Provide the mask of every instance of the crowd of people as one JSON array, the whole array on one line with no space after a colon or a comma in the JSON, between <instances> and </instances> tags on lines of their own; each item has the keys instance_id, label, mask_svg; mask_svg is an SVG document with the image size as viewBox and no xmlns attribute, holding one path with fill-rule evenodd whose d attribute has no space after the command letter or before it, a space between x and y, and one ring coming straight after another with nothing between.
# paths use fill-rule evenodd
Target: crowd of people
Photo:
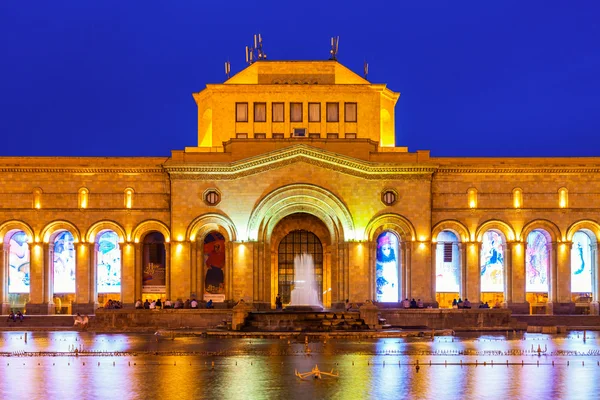
<instances>
[{"instance_id":1,"label":"crowd of people","mask_svg":"<svg viewBox=\"0 0 600 400\"><path fill-rule=\"evenodd\" d=\"M454 299L452 303L452 308L455 309L469 309L474 308L469 300L466 297L464 301L460 298L456 299ZM482 309L489 309L491 308L488 302L481 301L477 308ZM494 306L493 308L501 308L501 306L499 302L497 302Z\"/></svg>"},{"instance_id":2,"label":"crowd of people","mask_svg":"<svg viewBox=\"0 0 600 400\"><path fill-rule=\"evenodd\" d=\"M119 309L123 308L122 303L119 301L110 299L105 303L104 308L107 309Z\"/></svg>"},{"instance_id":3,"label":"crowd of people","mask_svg":"<svg viewBox=\"0 0 600 400\"><path fill-rule=\"evenodd\" d=\"M163 301L159 298L157 299L147 299L142 303L142 299L138 299L135 304L135 309L146 309L150 310L163 309L198 309L202 308L209 309L213 309L214 305L212 299L207 302L200 302L194 298L183 301L180 298L172 302L171 300L167 299Z\"/></svg>"}]
</instances>

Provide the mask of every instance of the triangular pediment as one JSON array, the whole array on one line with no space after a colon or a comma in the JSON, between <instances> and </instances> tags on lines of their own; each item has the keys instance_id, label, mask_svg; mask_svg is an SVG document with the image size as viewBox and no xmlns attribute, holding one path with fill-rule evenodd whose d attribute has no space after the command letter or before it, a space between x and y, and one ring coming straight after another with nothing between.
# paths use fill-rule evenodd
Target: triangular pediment
<instances>
[{"instance_id":1,"label":"triangular pediment","mask_svg":"<svg viewBox=\"0 0 600 400\"><path fill-rule=\"evenodd\" d=\"M304 144L299 144L230 163L216 162L186 162L180 163L170 162L164 167L174 179L195 179L228 180L256 174L284 167L296 163L306 163L330 170L367 179L395 179L427 175L431 175L434 171L434 166L425 166L421 164L397 163L376 163L347 156L317 148Z\"/></svg>"}]
</instances>

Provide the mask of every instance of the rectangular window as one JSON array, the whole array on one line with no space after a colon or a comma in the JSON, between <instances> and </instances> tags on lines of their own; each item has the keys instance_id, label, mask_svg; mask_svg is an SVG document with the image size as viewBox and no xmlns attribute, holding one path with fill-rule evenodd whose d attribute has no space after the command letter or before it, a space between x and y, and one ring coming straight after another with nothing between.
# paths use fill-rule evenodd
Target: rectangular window
<instances>
[{"instance_id":1,"label":"rectangular window","mask_svg":"<svg viewBox=\"0 0 600 400\"><path fill-rule=\"evenodd\" d=\"M272 103L272 122L284 122L284 103Z\"/></svg>"},{"instance_id":2,"label":"rectangular window","mask_svg":"<svg viewBox=\"0 0 600 400\"><path fill-rule=\"evenodd\" d=\"M254 136L255 139L266 139L266 133L255 133Z\"/></svg>"},{"instance_id":3,"label":"rectangular window","mask_svg":"<svg viewBox=\"0 0 600 400\"><path fill-rule=\"evenodd\" d=\"M302 122L302 103L291 103L290 106L290 121L293 122Z\"/></svg>"},{"instance_id":4,"label":"rectangular window","mask_svg":"<svg viewBox=\"0 0 600 400\"><path fill-rule=\"evenodd\" d=\"M248 137L248 133L236 133L236 138L241 139L247 139Z\"/></svg>"},{"instance_id":5,"label":"rectangular window","mask_svg":"<svg viewBox=\"0 0 600 400\"><path fill-rule=\"evenodd\" d=\"M308 108L309 114L309 122L320 122L321 119L320 114L321 104L319 103L310 103L308 104L309 110Z\"/></svg>"},{"instance_id":6,"label":"rectangular window","mask_svg":"<svg viewBox=\"0 0 600 400\"><path fill-rule=\"evenodd\" d=\"M248 122L248 103L236 103L236 122Z\"/></svg>"},{"instance_id":7,"label":"rectangular window","mask_svg":"<svg viewBox=\"0 0 600 400\"><path fill-rule=\"evenodd\" d=\"M274 139L284 139L284 134L282 133L273 133L273 135L272 135Z\"/></svg>"},{"instance_id":8,"label":"rectangular window","mask_svg":"<svg viewBox=\"0 0 600 400\"><path fill-rule=\"evenodd\" d=\"M357 136L356 133L346 133L345 136L346 139L356 139Z\"/></svg>"},{"instance_id":9,"label":"rectangular window","mask_svg":"<svg viewBox=\"0 0 600 400\"><path fill-rule=\"evenodd\" d=\"M338 133L327 133L327 138L330 139L338 139L339 137Z\"/></svg>"},{"instance_id":10,"label":"rectangular window","mask_svg":"<svg viewBox=\"0 0 600 400\"><path fill-rule=\"evenodd\" d=\"M357 103L345 103L345 122L357 122Z\"/></svg>"},{"instance_id":11,"label":"rectangular window","mask_svg":"<svg viewBox=\"0 0 600 400\"><path fill-rule=\"evenodd\" d=\"M327 122L339 122L339 103L327 103Z\"/></svg>"},{"instance_id":12,"label":"rectangular window","mask_svg":"<svg viewBox=\"0 0 600 400\"><path fill-rule=\"evenodd\" d=\"M443 257L443 262L447 263L451 263L453 261L452 254L452 243L445 242L444 245L443 252L444 250Z\"/></svg>"},{"instance_id":13,"label":"rectangular window","mask_svg":"<svg viewBox=\"0 0 600 400\"><path fill-rule=\"evenodd\" d=\"M266 103L254 103L254 121L257 122L266 122Z\"/></svg>"}]
</instances>

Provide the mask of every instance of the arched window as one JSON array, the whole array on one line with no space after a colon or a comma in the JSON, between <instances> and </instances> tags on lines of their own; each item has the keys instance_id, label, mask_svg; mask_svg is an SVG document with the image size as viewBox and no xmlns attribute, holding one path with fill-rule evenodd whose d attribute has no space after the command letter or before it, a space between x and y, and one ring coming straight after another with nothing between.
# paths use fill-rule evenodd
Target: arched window
<instances>
[{"instance_id":1,"label":"arched window","mask_svg":"<svg viewBox=\"0 0 600 400\"><path fill-rule=\"evenodd\" d=\"M493 230L488 230L483 235L481 247L481 268L480 272L481 280L481 292L487 292L504 293L504 248L503 237L500 232Z\"/></svg>"},{"instance_id":2,"label":"arched window","mask_svg":"<svg viewBox=\"0 0 600 400\"><path fill-rule=\"evenodd\" d=\"M225 243L225 238L221 233L214 231L208 234L204 240L204 259L205 271L204 300L212 299L214 302L218 301L223 302L225 299L225 274L224 276L226 262Z\"/></svg>"},{"instance_id":3,"label":"arched window","mask_svg":"<svg viewBox=\"0 0 600 400\"><path fill-rule=\"evenodd\" d=\"M33 208L38 209L40 209L42 205L42 190L39 188L37 188L33 190Z\"/></svg>"},{"instance_id":4,"label":"arched window","mask_svg":"<svg viewBox=\"0 0 600 400\"><path fill-rule=\"evenodd\" d=\"M144 238L143 245L142 274L142 292L145 298L150 297L161 297L156 294L166 293L166 256L165 239L163 234L155 231L147 234Z\"/></svg>"},{"instance_id":5,"label":"arched window","mask_svg":"<svg viewBox=\"0 0 600 400\"><path fill-rule=\"evenodd\" d=\"M516 187L513 191L513 207L516 208L521 208L523 205L523 194L522 189Z\"/></svg>"},{"instance_id":6,"label":"arched window","mask_svg":"<svg viewBox=\"0 0 600 400\"><path fill-rule=\"evenodd\" d=\"M453 301L458 295L460 291L460 256L458 245L459 240L454 232L448 231L442 231L437 235L436 254L436 299L440 307L451 307Z\"/></svg>"},{"instance_id":7,"label":"arched window","mask_svg":"<svg viewBox=\"0 0 600 400\"><path fill-rule=\"evenodd\" d=\"M314 233L304 230L297 230L291 232L283 238L278 247L278 292L281 296L283 303L289 303L291 298L291 292L294 282L294 260L297 255L308 254L312 256L314 267L314 274L318 289L319 299L322 303L323 283L323 248L320 240Z\"/></svg>"},{"instance_id":8,"label":"arched window","mask_svg":"<svg viewBox=\"0 0 600 400\"><path fill-rule=\"evenodd\" d=\"M526 257L526 292L548 293L548 288L549 250L548 246L549 242L547 237L547 233L541 230L534 230L528 234L527 239L525 259Z\"/></svg>"},{"instance_id":9,"label":"arched window","mask_svg":"<svg viewBox=\"0 0 600 400\"><path fill-rule=\"evenodd\" d=\"M469 188L471 189L468 189L468 204L469 208L477 208L477 204L478 200L477 195L477 189L473 188Z\"/></svg>"},{"instance_id":10,"label":"arched window","mask_svg":"<svg viewBox=\"0 0 600 400\"><path fill-rule=\"evenodd\" d=\"M9 245L8 251L9 257L8 290L9 294L26 294L30 293L30 251L28 242L28 238L25 232L19 230L8 234L4 241Z\"/></svg>"},{"instance_id":11,"label":"arched window","mask_svg":"<svg viewBox=\"0 0 600 400\"><path fill-rule=\"evenodd\" d=\"M568 191L567 189L563 187L564 188L560 188L558 192L559 196L559 207L562 208L567 208L568 206Z\"/></svg>"},{"instance_id":12,"label":"arched window","mask_svg":"<svg viewBox=\"0 0 600 400\"><path fill-rule=\"evenodd\" d=\"M592 268L595 252L591 236L587 231L580 230L575 233L572 239L571 262L571 290L574 297L587 298L591 299L592 287ZM575 298L574 301L585 300Z\"/></svg>"},{"instance_id":13,"label":"arched window","mask_svg":"<svg viewBox=\"0 0 600 400\"><path fill-rule=\"evenodd\" d=\"M96 262L98 303L101 305L105 304L109 299L120 301L121 287L121 250L119 244L119 236L113 231L109 230L98 235L96 245Z\"/></svg>"},{"instance_id":14,"label":"arched window","mask_svg":"<svg viewBox=\"0 0 600 400\"><path fill-rule=\"evenodd\" d=\"M398 238L393 232L385 231L378 236L377 241L376 272L376 300L379 302L398 302L399 298L399 278L398 265L399 255Z\"/></svg>"},{"instance_id":15,"label":"arched window","mask_svg":"<svg viewBox=\"0 0 600 400\"><path fill-rule=\"evenodd\" d=\"M53 270L54 294L61 294L76 293L76 258L74 242L74 236L68 231L64 231L56 235L53 245Z\"/></svg>"},{"instance_id":16,"label":"arched window","mask_svg":"<svg viewBox=\"0 0 600 400\"><path fill-rule=\"evenodd\" d=\"M133 207L133 202L134 190L131 188L127 188L124 192L124 204L125 208L130 209Z\"/></svg>"},{"instance_id":17,"label":"arched window","mask_svg":"<svg viewBox=\"0 0 600 400\"><path fill-rule=\"evenodd\" d=\"M79 208L84 209L88 207L88 198L89 190L86 188L80 188L78 192L78 204Z\"/></svg>"}]
</instances>

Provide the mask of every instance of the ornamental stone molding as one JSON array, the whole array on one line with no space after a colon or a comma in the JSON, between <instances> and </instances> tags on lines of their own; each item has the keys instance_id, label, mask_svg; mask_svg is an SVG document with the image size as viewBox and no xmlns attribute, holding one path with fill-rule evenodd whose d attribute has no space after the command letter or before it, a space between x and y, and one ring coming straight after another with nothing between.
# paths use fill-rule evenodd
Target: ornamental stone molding
<instances>
[{"instance_id":1,"label":"ornamental stone molding","mask_svg":"<svg viewBox=\"0 0 600 400\"><path fill-rule=\"evenodd\" d=\"M230 180L267 171L296 163L301 162L369 180L382 179L407 179L430 180L435 168L431 166L399 163L377 163L365 161L301 144L292 146L254 157L230 163L169 163L164 166L165 170L175 179L197 180Z\"/></svg>"}]
</instances>

